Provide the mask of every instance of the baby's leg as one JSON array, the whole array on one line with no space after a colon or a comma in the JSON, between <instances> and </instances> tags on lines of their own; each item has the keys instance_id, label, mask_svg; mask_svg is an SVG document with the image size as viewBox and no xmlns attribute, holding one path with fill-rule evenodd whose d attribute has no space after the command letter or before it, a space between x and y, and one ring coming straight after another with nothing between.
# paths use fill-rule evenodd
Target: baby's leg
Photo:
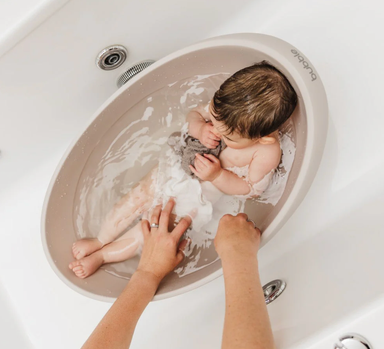
<instances>
[{"instance_id":1,"label":"baby's leg","mask_svg":"<svg viewBox=\"0 0 384 349\"><path fill-rule=\"evenodd\" d=\"M153 202L155 185L155 180L157 172L157 167L156 167L151 171L127 194L117 203L107 215L102 225L97 238L80 240L74 243L72 249L74 258L78 260L98 250L107 244L115 240L118 235L122 232L138 217L145 211L149 209Z\"/></svg>"},{"instance_id":2,"label":"baby's leg","mask_svg":"<svg viewBox=\"0 0 384 349\"><path fill-rule=\"evenodd\" d=\"M118 239L115 241L105 246L99 250L89 255L82 259L70 263L69 267L75 274L77 276L81 278L85 278L91 275L98 270L100 266L104 264L123 261L133 257L141 249L143 242L143 235L141 229L141 222L140 222Z\"/></svg>"}]
</instances>

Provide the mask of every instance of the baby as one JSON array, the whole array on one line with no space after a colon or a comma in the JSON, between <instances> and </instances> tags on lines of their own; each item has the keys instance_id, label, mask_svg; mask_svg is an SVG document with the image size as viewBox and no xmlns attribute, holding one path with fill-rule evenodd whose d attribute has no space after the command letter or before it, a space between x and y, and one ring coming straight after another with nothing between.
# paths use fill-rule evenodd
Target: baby
<instances>
[{"instance_id":1,"label":"baby","mask_svg":"<svg viewBox=\"0 0 384 349\"><path fill-rule=\"evenodd\" d=\"M271 178L281 159L281 151L279 142L278 131L291 115L297 105L297 95L286 77L278 69L264 61L238 71L222 84L207 107L197 107L187 114L188 134L210 149L218 147L222 139L226 146L220 153L218 158L211 154L197 154L193 162L189 167L192 173L202 181L202 187L207 183L220 192L229 195L252 197L260 195L268 186ZM155 196L156 179L158 175L156 167L113 207L104 220L97 238L79 240L73 244L72 252L76 260L68 266L78 277L83 278L90 276L103 264L122 261L133 257L140 249L143 239L140 224L136 225L118 239L115 239L130 226L134 220L152 207Z\"/></svg>"}]
</instances>

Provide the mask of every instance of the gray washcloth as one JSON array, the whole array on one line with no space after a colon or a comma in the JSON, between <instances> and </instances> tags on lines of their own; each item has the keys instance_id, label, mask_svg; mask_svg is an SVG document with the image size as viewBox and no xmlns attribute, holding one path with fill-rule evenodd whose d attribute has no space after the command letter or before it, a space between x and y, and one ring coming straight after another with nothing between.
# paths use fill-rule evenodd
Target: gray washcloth
<instances>
[{"instance_id":1,"label":"gray washcloth","mask_svg":"<svg viewBox=\"0 0 384 349\"><path fill-rule=\"evenodd\" d=\"M193 172L190 170L189 165L193 165L194 167L194 162L196 153L202 154L200 155L207 154L211 154L218 158L220 153L226 146L222 140L216 148L210 149L203 145L199 140L189 136L185 139L186 146L181 149L181 165L184 171L189 175L194 176Z\"/></svg>"}]
</instances>

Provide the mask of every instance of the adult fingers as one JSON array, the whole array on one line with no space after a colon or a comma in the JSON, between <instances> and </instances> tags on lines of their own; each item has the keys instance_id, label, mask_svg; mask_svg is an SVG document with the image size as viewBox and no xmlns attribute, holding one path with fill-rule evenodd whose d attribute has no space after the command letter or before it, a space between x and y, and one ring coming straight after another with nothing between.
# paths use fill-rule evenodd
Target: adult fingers
<instances>
[{"instance_id":1,"label":"adult fingers","mask_svg":"<svg viewBox=\"0 0 384 349\"><path fill-rule=\"evenodd\" d=\"M218 163L220 162L218 158L211 154L205 154L203 155L214 163Z\"/></svg>"},{"instance_id":2,"label":"adult fingers","mask_svg":"<svg viewBox=\"0 0 384 349\"><path fill-rule=\"evenodd\" d=\"M185 238L187 239L183 239L182 242L181 240L178 246L178 250L180 250L184 251L187 246L191 243L191 239L189 238Z\"/></svg>"},{"instance_id":3,"label":"adult fingers","mask_svg":"<svg viewBox=\"0 0 384 349\"><path fill-rule=\"evenodd\" d=\"M248 220L248 215L244 213L238 213L236 216L236 217L240 217L246 220Z\"/></svg>"},{"instance_id":4,"label":"adult fingers","mask_svg":"<svg viewBox=\"0 0 384 349\"><path fill-rule=\"evenodd\" d=\"M181 237L190 225L192 223L192 219L190 216L186 216L182 218L174 229L171 234L174 236L177 241L180 240Z\"/></svg>"},{"instance_id":5,"label":"adult fingers","mask_svg":"<svg viewBox=\"0 0 384 349\"><path fill-rule=\"evenodd\" d=\"M148 220L146 219L142 219L141 224L142 231L145 238L148 236L149 236L150 232L150 225Z\"/></svg>"},{"instance_id":6,"label":"adult fingers","mask_svg":"<svg viewBox=\"0 0 384 349\"><path fill-rule=\"evenodd\" d=\"M151 221L150 219L151 224L159 224L159 217L161 213L162 205L157 205L154 209L151 216ZM158 228L151 228L152 231Z\"/></svg>"},{"instance_id":7,"label":"adult fingers","mask_svg":"<svg viewBox=\"0 0 384 349\"><path fill-rule=\"evenodd\" d=\"M142 219L141 217L142 220L147 220L149 223L149 215L148 211L144 211L142 215Z\"/></svg>"},{"instance_id":8,"label":"adult fingers","mask_svg":"<svg viewBox=\"0 0 384 349\"><path fill-rule=\"evenodd\" d=\"M236 217L240 217L241 218L247 222L250 227L251 225L251 227L259 232L261 231L257 228L257 227L254 221L253 221L249 219L247 214L243 213L238 213Z\"/></svg>"},{"instance_id":9,"label":"adult fingers","mask_svg":"<svg viewBox=\"0 0 384 349\"><path fill-rule=\"evenodd\" d=\"M177 265L178 264L185 258L185 251L186 247L190 244L191 240L188 238L183 240L179 243L179 244L176 256Z\"/></svg>"},{"instance_id":10,"label":"adult fingers","mask_svg":"<svg viewBox=\"0 0 384 349\"><path fill-rule=\"evenodd\" d=\"M175 204L175 202L173 198L170 198L161 213L159 223L159 228L167 232L168 232L168 227L170 216L171 213Z\"/></svg>"}]
</instances>

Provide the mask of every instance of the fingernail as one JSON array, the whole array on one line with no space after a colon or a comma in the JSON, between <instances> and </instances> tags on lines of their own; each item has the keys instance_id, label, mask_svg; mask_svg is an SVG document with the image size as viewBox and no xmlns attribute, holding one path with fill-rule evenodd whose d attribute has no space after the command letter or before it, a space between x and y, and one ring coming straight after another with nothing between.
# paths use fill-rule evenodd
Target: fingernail
<instances>
[{"instance_id":1,"label":"fingernail","mask_svg":"<svg viewBox=\"0 0 384 349\"><path fill-rule=\"evenodd\" d=\"M192 218L190 219L193 219L197 216L198 210L199 209L195 208L188 213L186 214Z\"/></svg>"}]
</instances>

